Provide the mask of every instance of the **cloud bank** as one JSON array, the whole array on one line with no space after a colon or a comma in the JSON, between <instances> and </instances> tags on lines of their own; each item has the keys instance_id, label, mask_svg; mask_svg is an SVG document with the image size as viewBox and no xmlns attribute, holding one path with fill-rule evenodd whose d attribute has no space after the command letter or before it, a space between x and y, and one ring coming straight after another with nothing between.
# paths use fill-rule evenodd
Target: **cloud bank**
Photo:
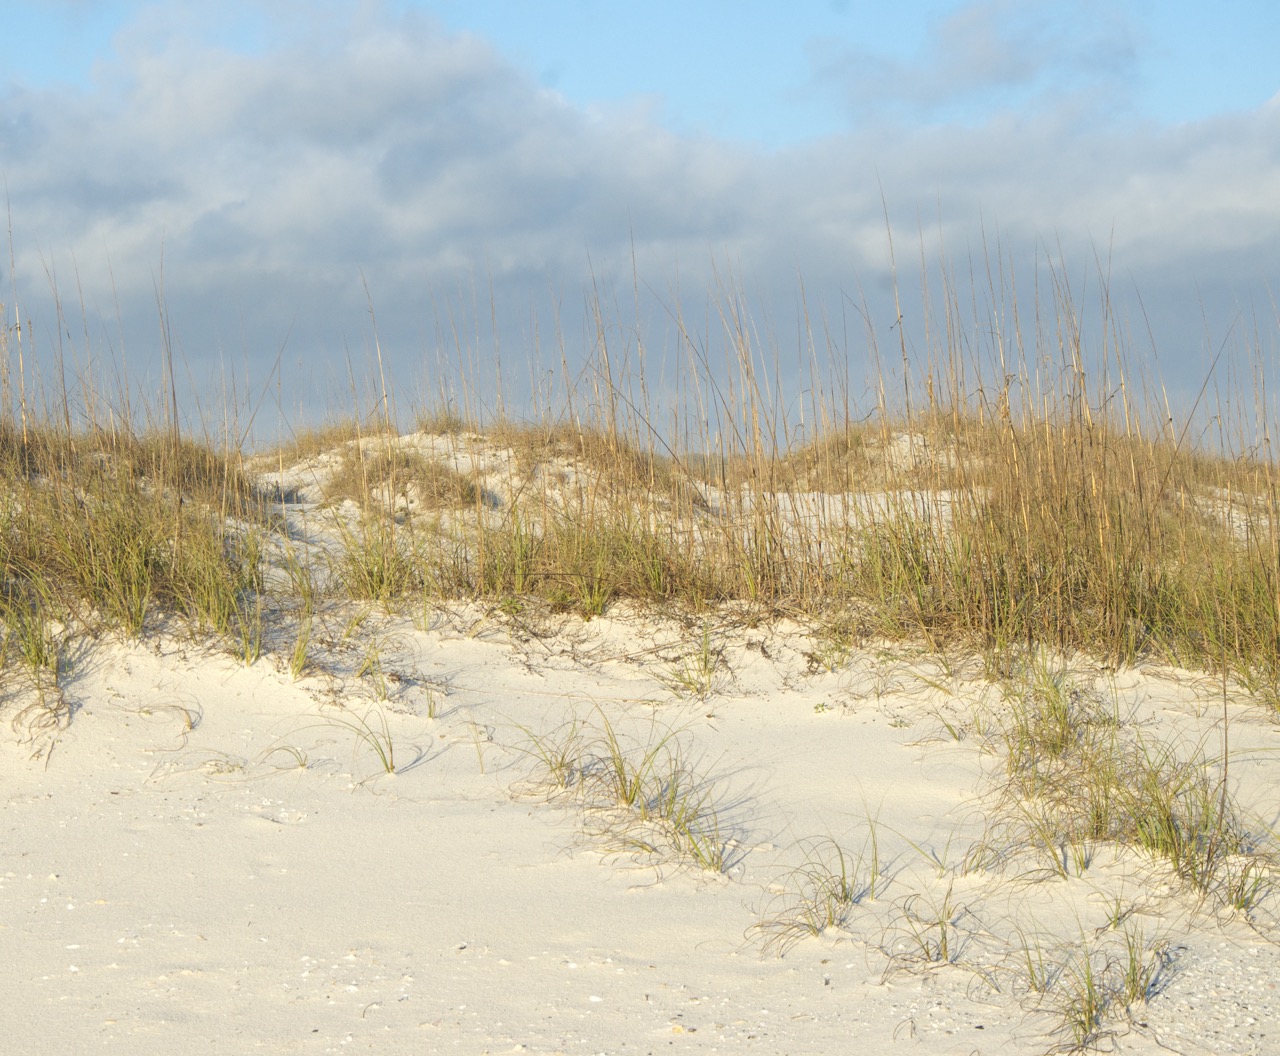
<instances>
[{"instance_id":1,"label":"cloud bank","mask_svg":"<svg viewBox=\"0 0 1280 1056\"><path fill-rule=\"evenodd\" d=\"M1193 387L1204 362L1202 313L1219 340L1240 310L1272 334L1277 323L1270 296L1280 265L1280 102L1175 128L1135 122L1106 93L1122 88L1133 45L1104 27L1071 43L1057 22L1016 14L1027 5L974 4L939 25L930 51L902 64L815 48L815 83L843 92L852 112L847 133L778 151L668 131L642 100L626 108L576 108L473 36L449 34L429 18L366 8L263 6L264 16L308 19L251 50L208 44L190 7L143 15L117 42L118 59L97 69L95 90L4 87L0 95L0 171L7 189L15 255L5 300L16 290L46 351L58 343L47 289L88 307L92 342L126 343L133 363L156 358L159 294L182 353L200 376L227 359L258 385L283 351L284 373L341 388L349 359L365 354L375 308L380 345L406 379L454 341L483 350L492 299L509 376L523 376L534 311L561 315L567 359L583 353L575 326L586 287L631 289L633 271L669 305L676 294L697 304L717 282L739 284L786 341L798 283L832 310L864 295L881 333L897 322L880 294L888 277L888 221L903 273L942 253L967 272L971 257L998 250L1013 272L1036 260L1060 260L1082 276L1096 259L1110 271L1116 296L1140 290L1165 369ZM1026 95L1015 109L991 107L961 122L947 117L948 100L978 98L1012 84Z\"/></svg>"}]
</instances>

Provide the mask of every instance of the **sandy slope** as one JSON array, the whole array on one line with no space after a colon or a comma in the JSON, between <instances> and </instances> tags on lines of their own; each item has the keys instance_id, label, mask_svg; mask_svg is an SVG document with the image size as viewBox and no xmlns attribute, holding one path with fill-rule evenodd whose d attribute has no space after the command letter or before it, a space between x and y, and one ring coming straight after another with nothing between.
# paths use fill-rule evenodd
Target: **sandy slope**
<instances>
[{"instance_id":1,"label":"sandy slope","mask_svg":"<svg viewBox=\"0 0 1280 1056\"><path fill-rule=\"evenodd\" d=\"M965 858L993 820L992 777L1001 766L989 729L1000 702L974 661L947 669L905 647L862 648L824 667L813 662L814 643L799 626L752 627L726 616L709 619L716 680L707 697L680 696L671 675L701 648L704 622L615 611L593 622L461 605L408 617L335 605L323 612L309 673L295 681L277 654L249 666L181 636L79 644L64 687L72 718L58 731L6 726L0 765L0 1051L7 1053L368 1052L391 1053L1041 1053L1065 1041L1058 1013L1070 972L1043 998L1028 991L1024 950L1040 950L1051 970L1083 942L1114 958L1121 934L1107 924L1119 906L1147 944L1167 943L1168 962L1150 1002L1113 1021L1104 1046L1131 1053L1264 1053L1280 1051L1280 949L1244 921L1195 905L1155 863L1102 849L1081 875L1056 879L1029 855L973 866ZM723 875L633 850L634 829L540 783L530 737L560 738L574 721L587 733L608 723L637 747L671 735L717 807L729 858ZM1218 737L1214 689L1175 671L1080 671L1080 681L1110 695L1123 718L1146 735L1193 747ZM796 903L796 869L823 836L838 841L865 880L877 855L880 877L841 928L786 944L781 926ZM1233 773L1245 801L1276 825L1276 726L1241 703L1232 707ZM398 772L387 774L372 743L350 725L357 716L390 736ZM382 677L359 668L371 651L380 657ZM948 956L935 957L944 920Z\"/></svg>"}]
</instances>

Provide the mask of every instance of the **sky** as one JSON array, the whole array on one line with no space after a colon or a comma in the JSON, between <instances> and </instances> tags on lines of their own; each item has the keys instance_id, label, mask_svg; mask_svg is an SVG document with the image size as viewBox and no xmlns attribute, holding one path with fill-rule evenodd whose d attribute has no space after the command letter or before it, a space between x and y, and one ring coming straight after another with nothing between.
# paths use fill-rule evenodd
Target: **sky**
<instances>
[{"instance_id":1,"label":"sky","mask_svg":"<svg viewBox=\"0 0 1280 1056\"><path fill-rule=\"evenodd\" d=\"M376 357L406 402L458 397L444 364L461 358L478 379L498 373L514 407L575 378L593 346L592 303L603 302L622 353L643 343L654 388L679 389L684 350L677 320L697 317L708 348L726 302L741 301L765 358L798 363L811 336L861 405L875 390L871 355L909 337L908 360L936 359L938 291L952 288L968 314L966 342L986 347L1004 326L988 271L1049 302L1065 288L1086 320L1104 293L1137 372L1193 403L1220 349L1240 345L1267 362L1276 350L1280 210L1280 5L1259 0L1200 3L1145 0L942 0L888 4L849 0L622 2L267 0L124 2L0 0L0 165L12 248L0 268L7 319L29 318L28 357L156 381L168 347L182 366L185 399L212 406L230 390L264 416L308 417L342 402ZM797 403L806 381L797 367L785 386Z\"/></svg>"}]
</instances>

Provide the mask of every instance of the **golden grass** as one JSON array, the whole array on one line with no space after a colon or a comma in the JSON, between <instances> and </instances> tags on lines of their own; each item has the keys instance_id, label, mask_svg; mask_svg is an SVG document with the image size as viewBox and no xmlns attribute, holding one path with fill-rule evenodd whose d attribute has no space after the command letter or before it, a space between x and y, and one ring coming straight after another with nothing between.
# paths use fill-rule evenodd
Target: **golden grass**
<instances>
[{"instance_id":1,"label":"golden grass","mask_svg":"<svg viewBox=\"0 0 1280 1056\"><path fill-rule=\"evenodd\" d=\"M270 460L278 467L336 452L326 496L358 504L362 523L346 529L345 584L353 594L385 600L416 593L510 599L525 595L591 616L621 599L699 609L728 601L761 618L787 612L829 627L840 622L849 641L869 632L1000 654L1046 646L1126 662L1149 656L1234 674L1280 701L1280 512L1265 420L1253 439L1220 436L1217 451L1191 446L1164 407L1145 406L1130 397L1121 351L1106 346L1099 384L1085 370L1076 310L1060 293L1050 313L1037 306L1037 333L1014 334L980 356L970 350L985 332L957 333L958 304L896 406L883 394L894 385L880 377L874 406L856 409L814 387L803 430L792 427L772 395L787 387L780 366L767 378L738 303L723 311L726 362L712 365L704 342L691 339L684 402L669 414L649 411L650 380L616 367L603 310L587 387L534 422L499 421L483 430L448 408L419 416L435 440L412 446L396 436L385 413L299 431ZM230 601L194 601L192 593L211 590L211 563L225 562L241 605L257 559L226 519L253 520L260 505L238 451L219 452L171 429L72 427L65 395L42 417L24 403L21 428L10 410L0 426L0 468L5 480L4 568L13 582L49 570L40 592L137 631L154 605L227 628ZM992 311L1017 320L1000 283Z\"/></svg>"},{"instance_id":2,"label":"golden grass","mask_svg":"<svg viewBox=\"0 0 1280 1056\"><path fill-rule=\"evenodd\" d=\"M0 574L3 578L7 629L11 633L26 622L76 619L87 625L140 634L152 613L180 615L218 635L232 637L248 659L256 654L256 594L260 586L259 546L266 529L264 505L246 476L239 458L163 431L142 434L94 429L74 434L47 424L19 429L9 422L0 428Z\"/></svg>"},{"instance_id":3,"label":"golden grass","mask_svg":"<svg viewBox=\"0 0 1280 1056\"><path fill-rule=\"evenodd\" d=\"M492 597L535 594L555 606L596 615L617 598L680 605L693 610L720 602L744 603L761 614L791 612L822 623L853 618L864 630L997 653L1043 645L1129 663L1146 655L1205 669L1228 668L1260 689L1280 685L1280 516L1272 465L1259 459L1187 449L1173 434L1145 434L1132 424L1142 416L1128 407L1117 422L1092 409L1084 387L1054 395L1052 405L1014 414L1004 402L988 408L980 387L910 416L880 410L867 422L837 425L826 435L773 452L774 422L726 455L668 449L658 454L649 423L579 426L502 423L481 433L453 434L458 465L477 450L508 453L512 491L493 510L471 477L444 460L383 442L345 447L329 496L353 499L378 517L416 497L423 510L454 509L448 533L406 525L386 531L413 539L393 547L424 563L419 575L400 578L444 593Z\"/></svg>"}]
</instances>

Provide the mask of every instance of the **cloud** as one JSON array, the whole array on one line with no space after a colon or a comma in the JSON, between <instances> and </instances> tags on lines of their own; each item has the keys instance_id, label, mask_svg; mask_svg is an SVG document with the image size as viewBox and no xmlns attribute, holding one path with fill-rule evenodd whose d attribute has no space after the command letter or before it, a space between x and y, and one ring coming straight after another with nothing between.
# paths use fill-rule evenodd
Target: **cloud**
<instances>
[{"instance_id":1,"label":"cloud","mask_svg":"<svg viewBox=\"0 0 1280 1056\"><path fill-rule=\"evenodd\" d=\"M1085 93L1096 97L1100 89L1113 96L1131 76L1137 54L1134 32L1118 12L1089 0L1063 4L1054 0L984 0L961 7L931 27L923 46L907 59L885 56L835 40L814 40L809 48L816 81L838 92L856 120L903 113L929 119L988 113L994 104L1006 108L1061 102L1064 96Z\"/></svg>"},{"instance_id":2,"label":"cloud","mask_svg":"<svg viewBox=\"0 0 1280 1056\"><path fill-rule=\"evenodd\" d=\"M336 5L257 51L212 44L180 23L138 23L119 43L121 57L96 91L9 88L0 98L0 167L9 195L22 303L39 309L48 272L70 277L114 343L117 311L137 364L152 345L160 281L181 348L201 368L230 356L266 372L282 345L299 378L337 378L369 339L371 295L382 345L408 376L452 341L450 320L471 314L460 341L487 327L490 284L506 356L529 356L531 304L559 316L574 358L580 351L582 289L593 282L629 291L633 260L643 285L699 300L716 283L740 283L780 335L792 332L798 273L813 299L839 310L845 296L882 290L889 274L884 208L896 235L903 282L942 250L963 262L996 241L1015 263L1062 254L1073 269L1098 255L1166 314L1158 322L1189 358L1198 346L1198 296L1216 321L1280 271L1280 105L1174 128L1138 124L1069 98L960 123L891 121L772 153L728 141L673 134L645 102L588 110L573 106L473 36L450 34L429 19ZM898 77L938 56L941 65L917 86L893 91L929 109L952 88L972 96L1008 84L1037 86L1054 70L1072 70L1082 82L1124 73L1126 57L1068 43L1040 4L1027 21L1007 22L1008 4L970 6L938 29L932 50ZM896 320L886 309L874 322L885 335ZM46 348L56 330L45 307Z\"/></svg>"},{"instance_id":3,"label":"cloud","mask_svg":"<svg viewBox=\"0 0 1280 1056\"><path fill-rule=\"evenodd\" d=\"M359 266L391 266L422 283L454 277L460 261L513 269L567 266L579 272L587 248L606 254L629 237L628 217L641 228L641 237L726 238L738 227L738 183L749 164L745 153L728 145L679 140L638 110L586 115L500 60L482 40L445 34L426 20L376 24L327 43L249 56L175 40L163 49L126 44L126 72L116 92L99 96L11 91L4 100L3 165L19 227L40 250L91 258L109 247L126 277L164 249L171 268L226 266L252 282L283 271L312 275L322 283L351 282Z\"/></svg>"}]
</instances>

